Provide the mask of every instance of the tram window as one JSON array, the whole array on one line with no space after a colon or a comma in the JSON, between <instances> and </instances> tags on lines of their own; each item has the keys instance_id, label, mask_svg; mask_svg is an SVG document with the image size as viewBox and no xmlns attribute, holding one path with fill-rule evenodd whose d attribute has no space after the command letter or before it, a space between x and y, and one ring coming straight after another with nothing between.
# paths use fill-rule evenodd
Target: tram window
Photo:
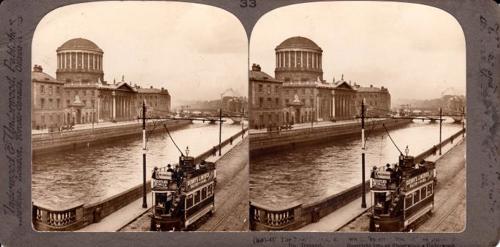
<instances>
[{"instance_id":1,"label":"tram window","mask_svg":"<svg viewBox=\"0 0 500 247\"><path fill-rule=\"evenodd\" d=\"M432 184L429 184L427 187L427 195L430 196L433 192L432 191L433 189Z\"/></svg>"},{"instance_id":2,"label":"tram window","mask_svg":"<svg viewBox=\"0 0 500 247\"><path fill-rule=\"evenodd\" d=\"M195 192L194 201L195 205L196 204L200 202L200 191L199 190Z\"/></svg>"},{"instance_id":3,"label":"tram window","mask_svg":"<svg viewBox=\"0 0 500 247\"><path fill-rule=\"evenodd\" d=\"M420 201L420 191L418 190L413 193L413 199L414 197L413 203L415 204Z\"/></svg>"},{"instance_id":4,"label":"tram window","mask_svg":"<svg viewBox=\"0 0 500 247\"><path fill-rule=\"evenodd\" d=\"M186 201L186 208L189 208L193 206L193 195L191 194L187 196Z\"/></svg>"},{"instance_id":5,"label":"tram window","mask_svg":"<svg viewBox=\"0 0 500 247\"><path fill-rule=\"evenodd\" d=\"M405 208L407 208L411 207L413 203L413 198L411 193L409 196L408 194L406 198L405 199Z\"/></svg>"},{"instance_id":6,"label":"tram window","mask_svg":"<svg viewBox=\"0 0 500 247\"><path fill-rule=\"evenodd\" d=\"M424 186L421 190L421 199L422 199L426 198L427 194L426 196L426 187Z\"/></svg>"},{"instance_id":7,"label":"tram window","mask_svg":"<svg viewBox=\"0 0 500 247\"><path fill-rule=\"evenodd\" d=\"M211 195L212 194L213 186L211 183L208 187L208 195Z\"/></svg>"},{"instance_id":8,"label":"tram window","mask_svg":"<svg viewBox=\"0 0 500 247\"><path fill-rule=\"evenodd\" d=\"M206 198L207 196L207 188L205 187L203 188L202 188L201 192L201 196L202 200Z\"/></svg>"}]
</instances>

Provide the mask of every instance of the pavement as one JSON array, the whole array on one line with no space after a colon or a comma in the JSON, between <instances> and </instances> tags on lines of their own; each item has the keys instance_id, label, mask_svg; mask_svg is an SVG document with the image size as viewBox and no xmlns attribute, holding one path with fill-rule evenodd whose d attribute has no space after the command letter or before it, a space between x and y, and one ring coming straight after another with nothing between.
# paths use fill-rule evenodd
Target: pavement
<instances>
[{"instance_id":1,"label":"pavement","mask_svg":"<svg viewBox=\"0 0 500 247\"><path fill-rule=\"evenodd\" d=\"M465 194L466 188L465 148L466 144L465 141L458 141L458 139L450 149L450 145L446 147L446 153L444 153L445 149L443 149L443 154L436 162L438 181L435 191L435 205L432 216L427 216L424 222L417 227L416 232L460 232L464 230L465 226L465 209L466 199ZM369 214L366 212L342 227L337 231L344 232L364 232L369 231Z\"/></svg>"},{"instance_id":2,"label":"pavement","mask_svg":"<svg viewBox=\"0 0 500 247\"><path fill-rule=\"evenodd\" d=\"M345 124L352 123L359 123L362 121L359 119L354 119L352 120L340 120L335 122L329 121L322 121L314 122L311 126L311 122L306 123L302 123L292 124L293 128L289 130L306 129L313 127L319 127L332 126ZM250 132L252 134L262 133L266 133L268 132L266 128L262 129L251 129ZM384 118L376 119L371 118L371 119L365 121L370 122L375 120L379 120ZM287 130L280 130L283 131L289 131Z\"/></svg>"},{"instance_id":3,"label":"pavement","mask_svg":"<svg viewBox=\"0 0 500 247\"><path fill-rule=\"evenodd\" d=\"M103 218L100 222L91 224L77 231L84 232L115 232L121 230L137 231L138 229L132 228L131 224L141 218L145 218L149 219L147 212L151 209L152 201L152 194L148 192L147 197L148 208L142 208L142 197L134 201L126 206ZM205 160L213 162L217 162L217 167L221 163L223 158L234 148L243 145L240 145L242 138L238 138L234 140L232 145L229 144L222 148L222 156L212 156ZM149 221L147 221L147 230L149 230ZM219 183L219 174L218 170L218 185ZM248 140L242 143L248 143ZM248 199L244 201L247 203ZM218 161L220 158L221 162Z\"/></svg>"},{"instance_id":4,"label":"pavement","mask_svg":"<svg viewBox=\"0 0 500 247\"><path fill-rule=\"evenodd\" d=\"M76 124L73 126L73 130L78 130L103 128L107 127L116 126L130 125L142 123L140 121L136 120L132 120L130 121L123 121L112 123L114 122L97 122L93 124L92 123L82 124ZM40 130L32 129L32 135L48 133L48 129L44 129ZM72 130L66 130L63 132L67 132Z\"/></svg>"}]
</instances>

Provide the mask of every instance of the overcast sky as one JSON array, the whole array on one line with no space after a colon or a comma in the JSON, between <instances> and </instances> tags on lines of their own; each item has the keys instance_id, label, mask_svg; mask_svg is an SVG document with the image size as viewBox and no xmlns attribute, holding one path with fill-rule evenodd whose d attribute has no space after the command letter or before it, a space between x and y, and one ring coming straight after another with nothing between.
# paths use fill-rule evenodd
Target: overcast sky
<instances>
[{"instance_id":1,"label":"overcast sky","mask_svg":"<svg viewBox=\"0 0 500 247\"><path fill-rule=\"evenodd\" d=\"M444 91L465 94L465 40L461 27L451 15L439 9L422 5L399 3L361 2L348 2L299 4L280 8L266 14L261 18L253 29L250 41L250 63L259 63L264 71L274 76L275 60L275 47L287 38L294 36L302 36L310 38L323 49L323 63L324 79L331 83L334 76L338 81L343 73L344 78L365 86L384 86L389 88L393 100L400 98L422 99L440 97Z\"/></svg>"},{"instance_id":2,"label":"overcast sky","mask_svg":"<svg viewBox=\"0 0 500 247\"><path fill-rule=\"evenodd\" d=\"M47 14L38 25L33 38L33 64L43 65L44 71L55 77L57 63L55 50L67 40L79 37L89 39L95 43L104 51L103 66L105 80L112 84L114 78L118 81L125 75L125 80L144 86L164 87L169 90L173 100L192 99L218 99L223 91L232 88L241 96L247 96L248 41L244 29L237 18L224 10L206 5L170 2L120 2L87 3L72 5L59 8Z\"/></svg>"}]
</instances>

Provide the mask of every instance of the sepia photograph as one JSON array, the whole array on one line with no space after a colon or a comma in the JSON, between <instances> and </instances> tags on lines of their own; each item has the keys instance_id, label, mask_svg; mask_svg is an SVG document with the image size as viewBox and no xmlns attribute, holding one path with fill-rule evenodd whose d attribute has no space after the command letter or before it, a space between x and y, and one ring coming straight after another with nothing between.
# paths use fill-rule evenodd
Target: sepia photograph
<instances>
[{"instance_id":1,"label":"sepia photograph","mask_svg":"<svg viewBox=\"0 0 500 247\"><path fill-rule=\"evenodd\" d=\"M272 10L261 17L253 29L250 40L249 91L249 108L250 196L249 211L250 231L354 232L462 232L465 228L466 187L465 146L466 100L465 96L466 76L465 38L461 26L453 16L437 8L418 4L379 2L319 2L289 5Z\"/></svg>"},{"instance_id":2,"label":"sepia photograph","mask_svg":"<svg viewBox=\"0 0 500 247\"><path fill-rule=\"evenodd\" d=\"M248 41L244 28L235 16L223 9L201 4L170 2L118 2L84 3L64 6L50 12L37 24L32 43L31 120L32 159L32 227L38 231L72 231L95 232L139 231L248 231L248 124L247 87Z\"/></svg>"}]
</instances>

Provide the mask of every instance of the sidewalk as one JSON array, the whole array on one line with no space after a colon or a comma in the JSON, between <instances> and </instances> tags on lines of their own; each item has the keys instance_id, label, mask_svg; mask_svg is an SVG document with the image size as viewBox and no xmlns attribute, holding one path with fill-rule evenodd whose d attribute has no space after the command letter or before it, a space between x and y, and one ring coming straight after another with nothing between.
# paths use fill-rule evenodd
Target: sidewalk
<instances>
[{"instance_id":1,"label":"sidewalk","mask_svg":"<svg viewBox=\"0 0 500 247\"><path fill-rule=\"evenodd\" d=\"M94 128L94 129L107 127L114 126L120 126L127 125L140 124L141 122L137 120L133 120L129 121L123 121L112 123L114 122L98 122L100 123L95 122L92 128L92 123L81 124L77 124L73 126L73 130L79 130L90 129ZM32 134L38 134L49 133L48 129L38 130L32 129ZM67 132L72 130L66 130L63 132Z\"/></svg>"},{"instance_id":2,"label":"sidewalk","mask_svg":"<svg viewBox=\"0 0 500 247\"><path fill-rule=\"evenodd\" d=\"M105 217L99 222L91 224L77 231L84 232L115 232L117 231L145 213L151 208L152 204L152 194L151 192L147 194L147 202L148 208L142 208L142 197L138 199L124 207ZM231 145L229 144L222 148L222 156L212 156L206 160L208 161L215 162L220 159L234 147L239 144L243 140L240 138L236 138Z\"/></svg>"},{"instance_id":3,"label":"sidewalk","mask_svg":"<svg viewBox=\"0 0 500 247\"><path fill-rule=\"evenodd\" d=\"M326 232L331 232L336 231L348 223L362 214L366 211L369 210L372 205L370 194L370 192L365 194L366 198L366 208L361 208L361 197L360 197L353 201L338 209L326 216L322 218L318 222L309 224L295 231L306 232L313 232L317 231Z\"/></svg>"},{"instance_id":4,"label":"sidewalk","mask_svg":"<svg viewBox=\"0 0 500 247\"><path fill-rule=\"evenodd\" d=\"M311 122L292 124L293 128L288 130L280 130L283 132L300 129L307 129L313 127L319 127L332 126L345 124L354 123L361 123L361 119L354 119L350 120L341 120L334 122L327 120L311 123ZM266 133L268 132L266 128L262 128L264 129L251 129L250 132L252 134L262 133ZM369 123L373 121L382 120L387 118L372 118L368 120L366 120L366 123Z\"/></svg>"}]
</instances>

